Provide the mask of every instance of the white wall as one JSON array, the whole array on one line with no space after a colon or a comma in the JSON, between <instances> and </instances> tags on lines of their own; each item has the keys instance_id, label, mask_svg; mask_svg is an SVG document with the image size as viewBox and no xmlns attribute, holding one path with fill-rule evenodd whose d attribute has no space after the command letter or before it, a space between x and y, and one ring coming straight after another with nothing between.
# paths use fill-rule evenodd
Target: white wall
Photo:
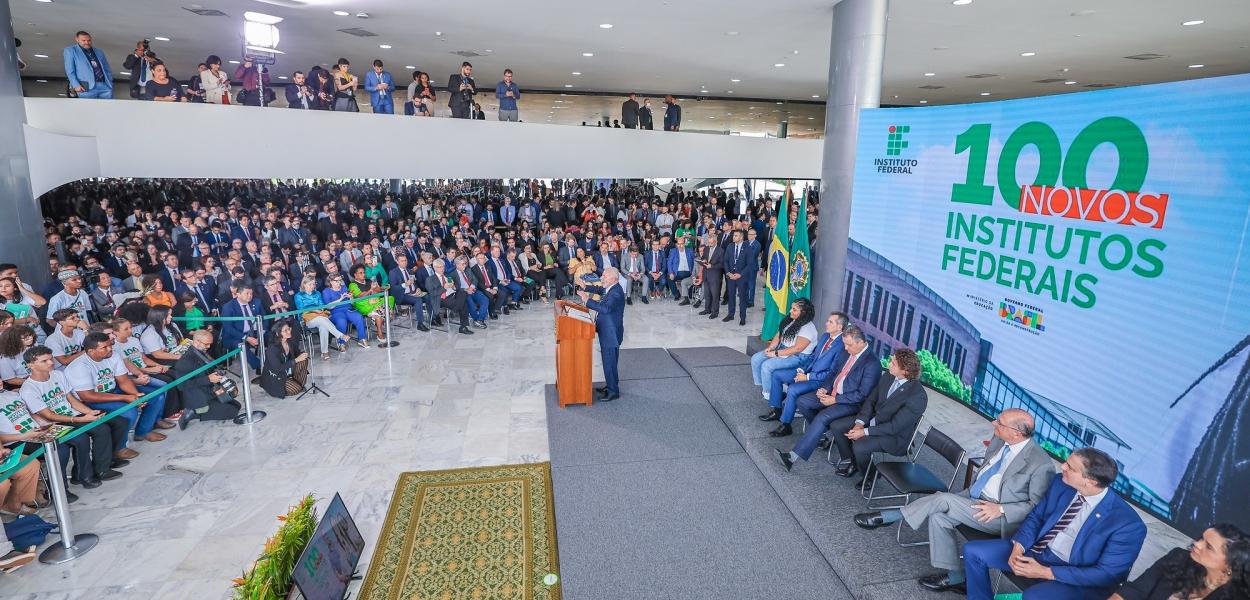
<instances>
[{"instance_id":1,"label":"white wall","mask_svg":"<svg viewBox=\"0 0 1250 600\"><path fill-rule=\"evenodd\" d=\"M489 121L472 121L234 106L27 98L28 146L36 196L58 185L84 177L261 178L654 178L658 177L819 178L822 142L815 140L790 140ZM99 162L93 162L81 138L94 138Z\"/></svg>"}]
</instances>

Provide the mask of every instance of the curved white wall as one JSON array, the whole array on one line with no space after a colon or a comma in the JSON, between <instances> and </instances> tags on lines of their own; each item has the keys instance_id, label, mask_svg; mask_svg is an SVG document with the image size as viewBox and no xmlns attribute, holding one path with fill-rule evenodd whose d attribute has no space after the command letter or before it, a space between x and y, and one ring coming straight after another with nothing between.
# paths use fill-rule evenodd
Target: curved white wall
<instances>
[{"instance_id":1,"label":"curved white wall","mask_svg":"<svg viewBox=\"0 0 1250 600\"><path fill-rule=\"evenodd\" d=\"M475 121L232 106L28 98L26 139L35 196L62 184L85 177L256 178L627 178L696 177L816 179L820 174L822 142L818 140L780 139L484 121ZM94 156L87 140L94 140Z\"/></svg>"}]
</instances>

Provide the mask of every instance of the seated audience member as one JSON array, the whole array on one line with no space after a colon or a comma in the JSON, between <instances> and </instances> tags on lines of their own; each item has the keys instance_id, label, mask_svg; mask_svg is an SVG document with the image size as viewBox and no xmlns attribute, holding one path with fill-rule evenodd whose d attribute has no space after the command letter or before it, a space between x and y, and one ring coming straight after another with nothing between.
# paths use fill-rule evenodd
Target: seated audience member
<instances>
[{"instance_id":1,"label":"seated audience member","mask_svg":"<svg viewBox=\"0 0 1250 600\"><path fill-rule=\"evenodd\" d=\"M53 356L59 364L58 368L63 368L82 354L82 344L89 326L86 321L82 320L78 312L71 308L59 309L51 318L55 323L55 329L47 338L45 343L53 352Z\"/></svg>"},{"instance_id":2,"label":"seated audience member","mask_svg":"<svg viewBox=\"0 0 1250 600\"><path fill-rule=\"evenodd\" d=\"M63 289L50 296L47 306L48 324L55 327L54 315L64 309L70 309L74 311L85 325L89 320L88 312L92 306L88 293L82 289L84 285L80 272L74 268L70 267L59 271L57 279Z\"/></svg>"},{"instance_id":3,"label":"seated audience member","mask_svg":"<svg viewBox=\"0 0 1250 600\"><path fill-rule=\"evenodd\" d=\"M25 506L28 501L39 503L36 497L39 480L40 467L38 461L31 461L4 481L0 481L0 506L21 504ZM33 549L16 549L9 540L3 527L0 527L0 569L5 573L11 573L34 560L37 556ZM13 450L0 446L0 460L5 460ZM0 434L0 441L5 440L7 436Z\"/></svg>"},{"instance_id":4,"label":"seated audience member","mask_svg":"<svg viewBox=\"0 0 1250 600\"><path fill-rule=\"evenodd\" d=\"M83 403L106 412L121 408L142 396L121 360L113 351L113 342L107 334L91 333L83 340L84 353L66 368L65 373L72 389ZM156 442L166 439L165 435L153 430L171 428L174 424L161 420L165 398L163 393L149 397L144 404L130 409L123 413L134 432L134 440ZM127 459L133 456L118 456Z\"/></svg>"},{"instance_id":5,"label":"seated audience member","mask_svg":"<svg viewBox=\"0 0 1250 600\"><path fill-rule=\"evenodd\" d=\"M44 346L36 346L26 351L24 356L32 371L31 375L22 386L19 394L27 409L41 425L61 424L76 428L92 423L105 415L106 411L90 408L77 399L64 373L55 370L51 350ZM61 440L59 444L68 445L76 466L70 480L88 489L98 487L101 482L121 477L121 473L114 470L130 463L121 457L128 431L128 422L120 414L91 429L85 434L69 440Z\"/></svg>"},{"instance_id":6,"label":"seated audience member","mask_svg":"<svg viewBox=\"0 0 1250 600\"><path fill-rule=\"evenodd\" d=\"M96 274L97 279L95 288L89 294L93 308L100 319L111 319L115 312L117 306L112 296L121 291L113 287L113 280L109 273L102 271Z\"/></svg>"},{"instance_id":7,"label":"seated audience member","mask_svg":"<svg viewBox=\"0 0 1250 600\"><path fill-rule=\"evenodd\" d=\"M990 600L993 595L990 570L1010 571L1017 576L1041 581L1027 587L1025 593L1030 600L1105 599L1126 579L1139 553L1147 533L1145 525L1132 507L1109 488L1119 474L1116 462L1103 451L1092 448L1074 450L1062 465L1061 473L1054 476L1046 494L1009 539L969 541L964 547L967 594L971 600Z\"/></svg>"},{"instance_id":8,"label":"seated audience member","mask_svg":"<svg viewBox=\"0 0 1250 600\"><path fill-rule=\"evenodd\" d=\"M486 253L479 253L470 262L469 273L472 278L473 285L487 298L489 318L493 320L498 319L500 310L505 314L510 314L510 290L505 285L502 264L497 269L492 261L489 265Z\"/></svg>"},{"instance_id":9,"label":"seated audience member","mask_svg":"<svg viewBox=\"0 0 1250 600\"><path fill-rule=\"evenodd\" d=\"M455 271L448 276L455 282L457 289L464 291L468 311L473 320L474 326L483 329L487 328L485 321L488 317L490 310L490 306L488 298L485 294L475 283L467 268L468 260L463 254L454 258Z\"/></svg>"},{"instance_id":10,"label":"seated audience member","mask_svg":"<svg viewBox=\"0 0 1250 600\"><path fill-rule=\"evenodd\" d=\"M205 324L204 318L206 315L199 306L199 302L195 294L189 291L184 291L177 297L178 303L173 309L172 316L182 318L182 326L188 331L204 328Z\"/></svg>"},{"instance_id":11,"label":"seated audience member","mask_svg":"<svg viewBox=\"0 0 1250 600\"><path fill-rule=\"evenodd\" d=\"M226 378L215 370L209 369L192 377L181 384L179 388L182 395L184 407L183 415L178 424L184 430L192 420L208 421L213 420L231 420L238 416L242 405L217 385ZM213 336L210 331L202 329L191 333L189 348L174 366L170 376L181 378L212 362L207 353L213 342Z\"/></svg>"},{"instance_id":12,"label":"seated audience member","mask_svg":"<svg viewBox=\"0 0 1250 600\"><path fill-rule=\"evenodd\" d=\"M568 285L568 276L565 270L560 266L558 255L550 243L543 243L539 256L541 263L541 268L546 278L546 281L553 282L555 287L555 293L557 298L562 297L566 286Z\"/></svg>"},{"instance_id":13,"label":"seated audience member","mask_svg":"<svg viewBox=\"0 0 1250 600\"><path fill-rule=\"evenodd\" d=\"M444 259L435 259L432 264L435 273L426 279L426 288L431 297L437 315L445 305L459 316L459 333L469 335L474 334L468 325L469 321L467 294L454 279L445 274L446 263Z\"/></svg>"},{"instance_id":14,"label":"seated audience member","mask_svg":"<svg viewBox=\"0 0 1250 600\"><path fill-rule=\"evenodd\" d=\"M760 387L763 398L767 403L770 399L772 374L778 369L793 369L807 364L815 347L812 343L817 340L818 332L813 322L814 308L809 300L800 298L793 302L786 317L781 323L776 334L765 349L751 356L751 367L754 384Z\"/></svg>"},{"instance_id":15,"label":"seated audience member","mask_svg":"<svg viewBox=\"0 0 1250 600\"><path fill-rule=\"evenodd\" d=\"M183 345L183 335L178 326L172 320L172 311L166 307L153 307L147 313L145 321L146 325L139 337L140 346L144 354L150 356L159 363L165 365L171 365L178 360L181 354L185 349Z\"/></svg>"},{"instance_id":16,"label":"seated audience member","mask_svg":"<svg viewBox=\"0 0 1250 600\"><path fill-rule=\"evenodd\" d=\"M504 253L502 261L505 271L505 277L511 281L507 286L512 292L512 311L523 310L522 304L528 304L534 282L526 280L525 272L517 259L517 253L515 248L508 248Z\"/></svg>"},{"instance_id":17,"label":"seated audience member","mask_svg":"<svg viewBox=\"0 0 1250 600\"><path fill-rule=\"evenodd\" d=\"M769 435L773 437L782 437L792 434L791 425L799 397L816 391L823 384L836 360L845 351L841 338L842 331L850 323L846 313L834 312L825 320L825 332L812 345L815 349L807 354L802 366L774 370L768 383L769 391L765 396L771 409L768 413L758 416L763 421L780 421L779 425ZM779 328L779 333L784 332L786 328ZM774 339L781 339L780 334Z\"/></svg>"},{"instance_id":18,"label":"seated audience member","mask_svg":"<svg viewBox=\"0 0 1250 600\"><path fill-rule=\"evenodd\" d=\"M0 378L6 386L16 389L22 385L31 372L24 358L25 351L36 344L36 335L32 329L24 325L18 325L0 332Z\"/></svg>"},{"instance_id":19,"label":"seated audience member","mask_svg":"<svg viewBox=\"0 0 1250 600\"><path fill-rule=\"evenodd\" d=\"M344 279L341 273L331 272L327 277L327 287L321 292L324 303L330 307L330 319L336 328L343 332L349 331L349 325L355 327L358 347L369 348L367 327L363 317L354 307L352 301L353 295L351 291L344 286Z\"/></svg>"},{"instance_id":20,"label":"seated audience member","mask_svg":"<svg viewBox=\"0 0 1250 600\"><path fill-rule=\"evenodd\" d=\"M649 303L649 297L659 297L668 286L667 276L668 260L663 251L659 240L651 240L650 249L644 253L638 252L637 246L631 246L631 257L636 255L639 259L638 264L639 269L636 278L631 273L631 278L641 282L642 300L644 304Z\"/></svg>"},{"instance_id":21,"label":"seated audience member","mask_svg":"<svg viewBox=\"0 0 1250 600\"><path fill-rule=\"evenodd\" d=\"M317 285L315 276L310 275L303 278L300 287L300 291L295 294L293 299L296 309L305 311L300 316L307 327L317 330L320 341L321 355L323 360L329 360L328 345L331 335L336 341L336 349L340 352L346 352L347 335L338 329L330 319L330 311L323 308L324 304L321 295L316 289Z\"/></svg>"},{"instance_id":22,"label":"seated audience member","mask_svg":"<svg viewBox=\"0 0 1250 600\"><path fill-rule=\"evenodd\" d=\"M377 342L385 342L384 318L383 311L394 307L394 298L389 298L389 304L386 304L387 297L375 297L354 301L353 306L361 315L373 321ZM355 265L350 271L352 279L348 287L354 298L358 298L382 292L382 287L374 280L368 279L366 275L366 267L362 265Z\"/></svg>"},{"instance_id":23,"label":"seated audience member","mask_svg":"<svg viewBox=\"0 0 1250 600\"><path fill-rule=\"evenodd\" d=\"M969 488L957 493L943 492L920 497L901 509L862 513L853 518L856 525L868 529L887 526L904 518L911 529L919 529L927 520L931 566L945 571L920 578L920 585L934 591L954 590L965 593L965 577L957 546L957 525L1004 537L1009 536L1045 494L1055 474L1052 459L1033 439L1035 426L1033 417L1021 409L1005 409L994 422L994 436L986 452L986 459Z\"/></svg>"},{"instance_id":24,"label":"seated audience member","mask_svg":"<svg viewBox=\"0 0 1250 600\"><path fill-rule=\"evenodd\" d=\"M0 307L14 316L14 325L23 325L33 328L38 326L40 320L37 314L36 309L47 304L46 300L32 290L22 287L17 279L13 277L0 278Z\"/></svg>"},{"instance_id":25,"label":"seated audience member","mask_svg":"<svg viewBox=\"0 0 1250 600\"><path fill-rule=\"evenodd\" d=\"M429 296L422 288L409 268L408 255L401 253L395 256L396 265L389 273L388 278L392 286L391 292L397 304L410 306L417 324L417 329L424 332L429 330L424 321L427 306L431 303Z\"/></svg>"},{"instance_id":26,"label":"seated audience member","mask_svg":"<svg viewBox=\"0 0 1250 600\"><path fill-rule=\"evenodd\" d=\"M144 299L151 307L163 307L172 309L176 303L176 299L172 292L166 290L164 281L159 277L154 275L148 275L144 281Z\"/></svg>"},{"instance_id":27,"label":"seated audience member","mask_svg":"<svg viewBox=\"0 0 1250 600\"><path fill-rule=\"evenodd\" d=\"M1157 561L1136 579L1123 585L1107 600L1229 600L1250 598L1250 537L1234 525L1224 523L1211 526L1187 548L1176 548Z\"/></svg>"},{"instance_id":28,"label":"seated audience member","mask_svg":"<svg viewBox=\"0 0 1250 600\"><path fill-rule=\"evenodd\" d=\"M837 373L829 378L814 393L806 394L798 398L796 406L808 423L803 436L789 453L776 449L785 469L789 470L797 459L808 460L834 421L857 414L861 405L874 391L878 382L882 377L879 359L869 348L862 330L854 326L849 326L843 332L841 339L845 350L834 362L830 373ZM717 303L717 298L709 297L708 302Z\"/></svg>"},{"instance_id":29,"label":"seated audience member","mask_svg":"<svg viewBox=\"0 0 1250 600\"><path fill-rule=\"evenodd\" d=\"M668 260L665 273L668 289L673 293L674 297L682 300L679 305L684 306L690 304L692 288L688 288L684 298L681 289L683 281L691 277L696 263L693 247L680 245L668 250Z\"/></svg>"},{"instance_id":30,"label":"seated audience member","mask_svg":"<svg viewBox=\"0 0 1250 600\"><path fill-rule=\"evenodd\" d=\"M265 360L261 375L260 384L271 397L282 398L303 391L309 372L308 354L302 347L302 337L295 335L290 321L280 318L272 328L273 339L266 349Z\"/></svg>"},{"instance_id":31,"label":"seated audience member","mask_svg":"<svg viewBox=\"0 0 1250 600\"><path fill-rule=\"evenodd\" d=\"M927 406L927 394L920 380L921 366L917 354L909 348L898 348L888 362L888 376L882 376L875 389L863 404L856 415L843 417L830 424L830 431L841 457L835 474L844 477L851 477L857 473L863 473L866 479L869 475L871 457L874 452L884 452L891 455L905 455ZM857 486L862 487L863 479Z\"/></svg>"},{"instance_id":32,"label":"seated audience member","mask_svg":"<svg viewBox=\"0 0 1250 600\"><path fill-rule=\"evenodd\" d=\"M236 348L242 343L246 344L245 354L247 362L254 372L260 368L259 353L263 351L259 339L260 332L255 319L263 314L260 303L253 298L253 289L245 281L237 279L230 286L235 297L221 308L222 317L247 317L241 320L227 320L222 322L222 345L228 350Z\"/></svg>"}]
</instances>

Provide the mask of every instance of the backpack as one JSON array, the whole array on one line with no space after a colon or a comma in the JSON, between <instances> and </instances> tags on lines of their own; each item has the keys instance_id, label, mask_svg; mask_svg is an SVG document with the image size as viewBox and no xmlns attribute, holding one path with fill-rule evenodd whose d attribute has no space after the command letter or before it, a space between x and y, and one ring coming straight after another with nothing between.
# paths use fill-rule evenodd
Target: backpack
<instances>
[{"instance_id":1,"label":"backpack","mask_svg":"<svg viewBox=\"0 0 1250 600\"><path fill-rule=\"evenodd\" d=\"M37 547L43 544L48 534L58 527L46 521L37 515L25 515L3 525L5 534L15 549L21 550L32 547Z\"/></svg>"}]
</instances>

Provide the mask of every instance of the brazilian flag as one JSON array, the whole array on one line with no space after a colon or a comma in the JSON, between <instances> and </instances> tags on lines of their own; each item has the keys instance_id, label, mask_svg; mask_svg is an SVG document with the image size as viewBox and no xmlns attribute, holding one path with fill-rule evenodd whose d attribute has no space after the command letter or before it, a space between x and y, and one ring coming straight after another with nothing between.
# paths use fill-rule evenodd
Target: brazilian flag
<instances>
[{"instance_id":1,"label":"brazilian flag","mask_svg":"<svg viewBox=\"0 0 1250 600\"><path fill-rule=\"evenodd\" d=\"M789 310L790 289L789 278L791 271L788 232L789 204L791 199L790 186L788 185L780 201L777 211L777 222L767 254L767 288L765 312L761 333L762 340L770 340L777 334L779 326Z\"/></svg>"},{"instance_id":2,"label":"brazilian flag","mask_svg":"<svg viewBox=\"0 0 1250 600\"><path fill-rule=\"evenodd\" d=\"M800 199L798 213L795 223L795 234L790 246L789 259L789 296L790 302L800 298L811 299L811 250L808 236L806 194Z\"/></svg>"}]
</instances>

